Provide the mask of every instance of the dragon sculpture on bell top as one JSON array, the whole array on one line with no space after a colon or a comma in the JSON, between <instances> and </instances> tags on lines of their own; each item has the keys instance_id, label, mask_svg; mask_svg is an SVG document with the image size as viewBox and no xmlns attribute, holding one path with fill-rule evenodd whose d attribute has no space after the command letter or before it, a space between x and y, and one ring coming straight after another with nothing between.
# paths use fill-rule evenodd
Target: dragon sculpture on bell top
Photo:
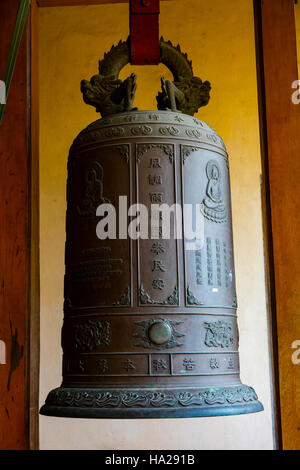
<instances>
[{"instance_id":1,"label":"dragon sculpture on bell top","mask_svg":"<svg viewBox=\"0 0 300 470\"><path fill-rule=\"evenodd\" d=\"M136 85L137 77L134 73L123 81L119 79L119 74L122 68L130 62L130 55L129 41L120 41L117 46L113 46L109 52L105 54L103 60L99 60L99 74L93 76L90 81L84 80L81 81L81 89L85 103L89 104L95 107L102 117L112 114L128 111L135 109L133 105L137 83ZM169 68L173 75L173 81L161 77L162 89L156 97L159 110L169 110L190 115L194 115L200 107L207 105L209 101L211 86L209 81L204 82L193 74L192 62L188 60L187 54L181 52L180 46L173 46L171 41L165 41L161 37L160 46L161 62Z\"/></svg>"}]
</instances>

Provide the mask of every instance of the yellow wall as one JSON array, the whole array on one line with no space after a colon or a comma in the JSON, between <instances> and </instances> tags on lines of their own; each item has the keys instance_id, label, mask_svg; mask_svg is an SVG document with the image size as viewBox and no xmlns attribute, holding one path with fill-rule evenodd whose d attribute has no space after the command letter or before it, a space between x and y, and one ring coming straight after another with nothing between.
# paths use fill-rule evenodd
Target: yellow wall
<instances>
[{"instance_id":1,"label":"yellow wall","mask_svg":"<svg viewBox=\"0 0 300 470\"><path fill-rule=\"evenodd\" d=\"M230 157L232 195L240 341L241 379L254 387L265 407L265 411L258 414L228 417L170 420L81 420L40 417L41 449L269 449L273 446L267 323L261 214L260 175L261 171L252 0L196 0L181 0L161 3L160 30L164 37L180 44L193 60L195 74L212 82L212 97L208 106L200 110L198 116L212 126L224 138ZM96 73L98 58L121 38L126 39L128 35L128 6L124 4L112 5L40 9L40 163L41 299L41 379L40 399L42 404L49 390L59 385L61 380L61 363L60 330L62 323L66 194L66 176L68 148L79 131L97 117L93 108L83 104L79 87L80 80ZM136 105L143 110L155 108L155 96L160 85L160 76L166 73L165 66L155 67L136 67L138 82ZM128 66L121 76L127 75L132 67Z\"/></svg>"}]
</instances>

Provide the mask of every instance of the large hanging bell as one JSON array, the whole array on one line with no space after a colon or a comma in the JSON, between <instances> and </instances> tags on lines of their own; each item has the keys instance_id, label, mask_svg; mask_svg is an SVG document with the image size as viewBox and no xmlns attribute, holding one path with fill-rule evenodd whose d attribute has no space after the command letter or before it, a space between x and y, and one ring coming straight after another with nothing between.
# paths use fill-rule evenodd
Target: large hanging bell
<instances>
[{"instance_id":1,"label":"large hanging bell","mask_svg":"<svg viewBox=\"0 0 300 470\"><path fill-rule=\"evenodd\" d=\"M174 82L162 79L162 89L157 98L159 110L155 111L139 111L132 108L137 76L133 75L123 82L118 78L121 68L129 62L128 42L121 42L111 50L99 64L99 74L81 84L84 99L104 116L90 125L79 134L71 147L68 163L64 324L62 333L63 361L63 381L61 387L50 392L40 413L47 415L92 418L146 418L216 416L256 412L263 409L253 388L241 383L239 373L238 339L228 156L223 141L214 130L202 121L193 117L198 108L208 103L210 84L194 77L191 64L179 48L161 39L160 44L162 61L173 72ZM164 224L168 216L167 209L174 205L177 223L181 209L184 221L176 227L183 227L183 238L172 226L170 236L166 236ZM188 236L185 207L194 207L191 219L194 224L198 213L203 236ZM152 237L146 236L141 225L143 211L147 213L147 222L157 220ZM140 225L131 217L139 207ZM166 212L150 210L163 204ZM105 238L105 229L110 229L110 238ZM135 237L139 225L140 237Z\"/></svg>"}]
</instances>

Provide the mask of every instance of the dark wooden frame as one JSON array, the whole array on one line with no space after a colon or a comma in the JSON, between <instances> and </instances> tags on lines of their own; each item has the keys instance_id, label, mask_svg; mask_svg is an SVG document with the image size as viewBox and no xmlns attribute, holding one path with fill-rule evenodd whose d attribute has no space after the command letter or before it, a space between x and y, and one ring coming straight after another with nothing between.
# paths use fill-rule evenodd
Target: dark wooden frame
<instances>
[{"instance_id":1,"label":"dark wooden frame","mask_svg":"<svg viewBox=\"0 0 300 470\"><path fill-rule=\"evenodd\" d=\"M273 361L275 428L278 448L289 449L300 449L300 385L299 366L292 363L292 342L300 338L300 273L298 257L300 244L300 224L299 211L300 189L300 105L295 105L292 101L292 83L298 79L296 35L294 9L294 0L254 0L260 123L263 175L263 204L264 208L266 270L268 282L267 287L269 293L270 331Z\"/></svg>"},{"instance_id":2,"label":"dark wooden frame","mask_svg":"<svg viewBox=\"0 0 300 470\"><path fill-rule=\"evenodd\" d=\"M38 7L97 4L104 3L122 3L128 0L32 0L31 12L21 44L10 94L0 131L0 179L3 196L0 201L0 242L1 256L0 315L5 315L0 327L0 338L7 342L10 358L7 365L0 368L0 400L6 410L0 412L0 428L8 430L5 434L5 442L0 445L4 449L38 449L39 313L39 238L38 144ZM300 338L300 274L297 254L300 245L299 194L300 168L300 107L291 103L292 82L297 79L297 58L294 13L294 0L254 0L260 117L263 172L263 198L267 284L269 304L274 384L274 400L277 448L292 449L300 448L300 382L298 369L291 361L291 342ZM0 17L0 41L1 45L0 70L2 74L7 54L19 0L3 0L1 6L5 8ZM17 344L24 346L24 353L13 372L10 390L5 389L11 360L17 352L14 337L18 328Z\"/></svg>"},{"instance_id":3,"label":"dark wooden frame","mask_svg":"<svg viewBox=\"0 0 300 470\"><path fill-rule=\"evenodd\" d=\"M0 302L0 338L5 341L7 349L7 364L0 366L0 400L1 404L0 421L0 449L11 449L38 448L38 381L39 359L39 295L38 200L38 117L35 113L38 105L36 92L37 88L37 66L30 68L30 54L36 54L36 27L30 27L36 21L36 6L33 2L30 17L24 30L16 63L9 97L0 129L0 172L1 188L0 211L1 216L0 233L0 265L1 279ZM3 0L1 4L0 29L1 54L0 59L0 72L3 76L19 4L18 0Z\"/></svg>"}]
</instances>

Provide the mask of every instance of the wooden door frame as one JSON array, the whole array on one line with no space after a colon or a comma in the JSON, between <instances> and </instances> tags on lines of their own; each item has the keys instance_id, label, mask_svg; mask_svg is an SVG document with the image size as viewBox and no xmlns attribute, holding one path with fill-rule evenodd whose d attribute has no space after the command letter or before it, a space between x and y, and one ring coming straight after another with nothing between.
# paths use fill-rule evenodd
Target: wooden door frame
<instances>
[{"instance_id":1,"label":"wooden door frame","mask_svg":"<svg viewBox=\"0 0 300 470\"><path fill-rule=\"evenodd\" d=\"M300 323L296 314L300 307L300 274L295 255L299 243L300 225L298 218L293 217L294 230L291 230L291 215L296 211L295 190L300 177L300 159L296 157L300 152L300 107L291 103L291 84L297 77L297 57L294 12L294 0L253 0L256 35L257 67L263 175L263 200L267 286L269 303L272 358L274 382L274 405L276 420L276 447L287 449L300 448L300 422L299 385L300 381L297 377L297 368L291 361L290 343L295 339L300 339ZM23 397L14 405L24 412L23 429L14 429L15 448L11 440L7 445L11 448L38 449L39 373L39 189L38 174L39 145L38 112L39 108L38 89L38 7L85 5L128 2L126 0L32 0L30 15L21 48L14 80L18 81L22 64L27 63L27 86L23 87L24 103L14 102L16 96L9 95L5 118L7 122L0 134L9 136L9 125L15 125L11 106L27 107L27 120L19 123L16 132L27 132L28 144L25 151L17 156L24 159L23 178L26 210L15 229L15 237L21 228L26 235L23 244L26 261L26 269L23 273L23 285L27 287L20 292L20 305L26 305L18 327L24 332L25 360L20 361L19 368L24 371ZM2 237L12 237L13 233L5 228L0 233ZM8 262L4 267L3 279L10 278ZM6 168L0 168L0 180L7 179ZM2 220L9 217L6 211L0 206ZM14 3L17 8L18 0L4 0ZM10 350L12 349L8 333L7 339ZM289 288L292 281L294 286L291 293ZM282 261L287 255L288 263ZM20 88L19 82L14 85Z\"/></svg>"},{"instance_id":2,"label":"wooden door frame","mask_svg":"<svg viewBox=\"0 0 300 470\"><path fill-rule=\"evenodd\" d=\"M294 0L254 0L254 8L256 39L258 88L263 179L263 206L265 233L265 250L268 299L270 318L270 331L274 393L274 404L277 447L287 450L300 449L300 385L299 366L292 362L292 343L300 338L300 271L297 256L300 244L300 220L299 216L300 186L300 105L293 104L292 95L295 91L292 87L293 82L298 79L297 54L297 45L294 4Z\"/></svg>"},{"instance_id":3,"label":"wooden door frame","mask_svg":"<svg viewBox=\"0 0 300 470\"><path fill-rule=\"evenodd\" d=\"M34 111L38 105L38 96L37 65L31 67L30 55L36 59L37 43L35 36L37 30L35 26L37 6L32 2L30 16L23 31L9 94L0 128L0 173L1 189L0 212L0 269L1 277L0 300L0 339L4 341L6 348L6 363L0 365L0 448L6 450L17 449L38 448L38 394L39 346L39 299L38 192L38 117ZM0 73L3 78L19 7L19 0L2 0L0 20L0 42L1 46L0 65Z\"/></svg>"}]
</instances>

